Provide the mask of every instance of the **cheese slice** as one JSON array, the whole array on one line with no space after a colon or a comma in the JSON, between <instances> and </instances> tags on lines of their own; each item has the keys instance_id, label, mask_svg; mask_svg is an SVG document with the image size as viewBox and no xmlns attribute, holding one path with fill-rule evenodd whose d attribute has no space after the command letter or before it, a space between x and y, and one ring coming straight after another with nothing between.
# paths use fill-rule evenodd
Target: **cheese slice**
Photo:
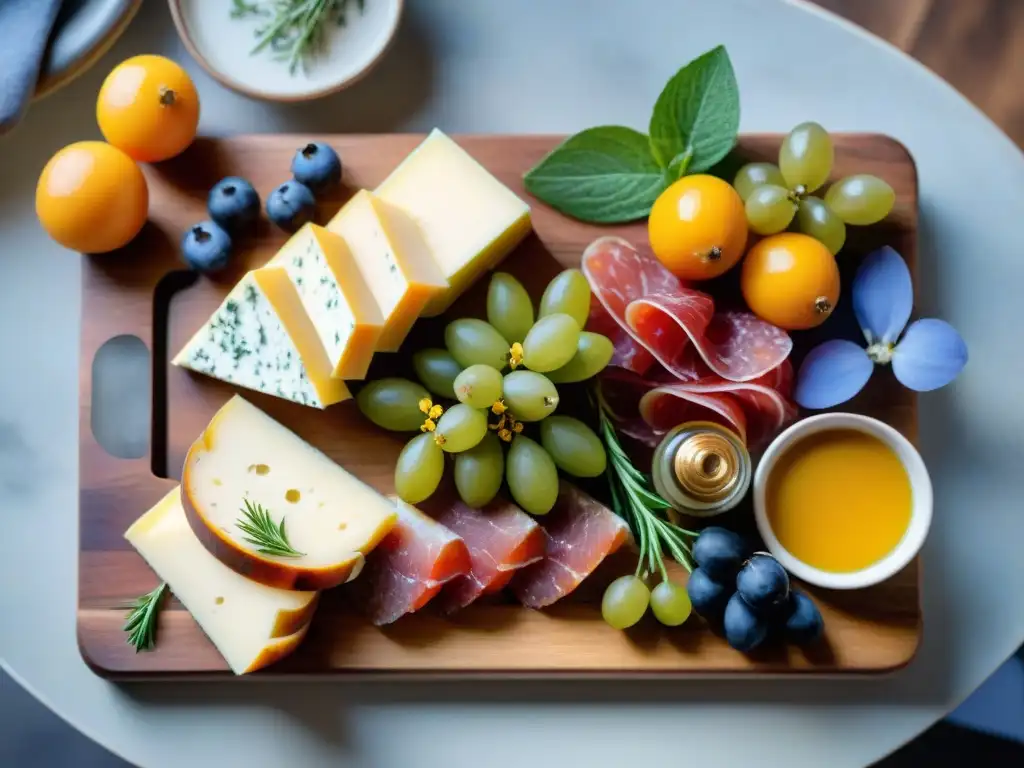
<instances>
[{"instance_id":1,"label":"cheese slice","mask_svg":"<svg viewBox=\"0 0 1024 768\"><path fill-rule=\"evenodd\" d=\"M444 133L436 128L376 190L378 198L404 211L418 224L434 258L449 283L448 291L431 300L422 314L429 316L440 314L479 277L506 256L531 230L529 206Z\"/></svg>"},{"instance_id":2,"label":"cheese slice","mask_svg":"<svg viewBox=\"0 0 1024 768\"><path fill-rule=\"evenodd\" d=\"M210 319L199 330L173 360L173 364L240 386L318 408L322 408L352 397L343 381L332 377L333 368L285 268L270 266L246 273Z\"/></svg>"},{"instance_id":3,"label":"cheese slice","mask_svg":"<svg viewBox=\"0 0 1024 768\"><path fill-rule=\"evenodd\" d=\"M325 589L353 579L361 572L365 557L395 525L397 516L395 505L250 403L236 395L220 409L186 454L182 479L182 502L193 529L202 544L223 563L250 578L271 586L294 589ZM284 525L287 542L300 556L278 556L261 553L239 526L245 505L266 511L274 525Z\"/></svg>"},{"instance_id":4,"label":"cheese slice","mask_svg":"<svg viewBox=\"0 0 1024 768\"><path fill-rule=\"evenodd\" d=\"M385 322L385 326L377 345L378 351L396 351L429 301L445 292L448 284L435 262L416 224L402 211L383 204L367 191L362 189L343 207L327 225L328 229L344 238L372 291Z\"/></svg>"},{"instance_id":5,"label":"cheese slice","mask_svg":"<svg viewBox=\"0 0 1024 768\"><path fill-rule=\"evenodd\" d=\"M318 593L314 591L297 591L272 588L247 579L221 563L202 546L190 528L180 501L180 490L176 487L128 529L124 535L191 614L236 674L248 673L272 663L293 651L303 638L316 607Z\"/></svg>"},{"instance_id":6,"label":"cheese slice","mask_svg":"<svg viewBox=\"0 0 1024 768\"><path fill-rule=\"evenodd\" d=\"M347 379L364 379L384 328L384 319L372 292L346 243L340 236L314 224L307 224L292 236L268 265L285 267L292 282L330 360L333 377Z\"/></svg>"}]
</instances>

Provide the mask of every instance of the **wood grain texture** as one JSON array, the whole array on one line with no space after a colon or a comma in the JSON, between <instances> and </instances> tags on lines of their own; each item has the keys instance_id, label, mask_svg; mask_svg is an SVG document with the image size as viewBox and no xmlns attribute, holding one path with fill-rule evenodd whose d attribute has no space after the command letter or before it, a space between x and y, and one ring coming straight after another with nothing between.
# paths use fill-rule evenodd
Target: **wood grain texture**
<instances>
[{"instance_id":1,"label":"wood grain texture","mask_svg":"<svg viewBox=\"0 0 1024 768\"><path fill-rule=\"evenodd\" d=\"M205 217L206 191L229 173L249 177L264 198L286 174L292 152L310 137L254 136L221 140L201 139L182 157L146 171L151 193L150 222L141 236L122 253L85 259L83 278L80 437L80 559L78 633L82 655L98 673L114 677L228 675L226 665L189 615L172 599L161 616L158 649L136 655L121 632L125 602L155 586L157 578L123 538L123 531L176 483L187 448L235 389L169 365L170 358L210 314L244 270L266 262L286 238L268 225L238 248L237 265L216 279L194 279L178 262L177 243L189 225ZM374 628L347 609L344 589L325 592L308 637L295 655L260 673L260 677L338 673L445 675L597 675L781 673L880 673L906 665L918 645L921 621L917 562L883 585L848 593L812 590L826 618L827 642L813 654L785 648L747 656L733 651L696 618L680 629L666 630L649 618L625 634L611 629L600 620L599 597L608 581L633 566L627 552L604 564L575 594L543 613L524 609L503 596L444 619L428 609L384 629ZM102 343L121 334L137 334L154 355L152 450L139 460L120 460L105 453L90 432L91 362ZM862 255L884 243L896 247L913 267L916 259L917 183L913 161L901 144L880 135L836 136L836 177L859 171L881 175L897 190L897 207L878 227L852 230L839 261L846 286ZM380 491L391 492L393 464L405 440L370 425L349 401L322 412L243 390L244 396ZM585 245L610 230L570 220L532 199L535 231L500 267L522 279L534 297L563 266L577 265ZM317 221L326 221L357 188L374 188L423 137L412 135L325 137L346 161L345 188L320 204ZM505 183L526 198L520 176L557 143L558 137L458 137L458 142ZM916 398L880 370L861 394L844 409L870 413L916 438ZM438 341L444 318L420 321L399 354L377 354L369 377L409 371L408 350ZM842 301L824 329L795 337L797 357L823 335L859 338L849 301ZM744 136L733 160L774 158L779 136ZM487 280L471 288L450 311L451 316L481 315ZM614 229L643 248L647 244L644 223ZM752 531L752 516L748 505L729 513L732 524ZM727 278L717 288L732 291Z\"/></svg>"}]
</instances>

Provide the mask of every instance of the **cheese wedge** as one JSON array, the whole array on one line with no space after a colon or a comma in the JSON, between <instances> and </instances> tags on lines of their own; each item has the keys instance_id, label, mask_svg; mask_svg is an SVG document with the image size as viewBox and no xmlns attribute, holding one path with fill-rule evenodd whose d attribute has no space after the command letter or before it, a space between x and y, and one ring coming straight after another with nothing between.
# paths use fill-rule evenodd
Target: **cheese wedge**
<instances>
[{"instance_id":1,"label":"cheese wedge","mask_svg":"<svg viewBox=\"0 0 1024 768\"><path fill-rule=\"evenodd\" d=\"M186 454L182 479L182 504L197 539L220 561L247 577L270 586L297 590L324 589L352 580L361 572L365 557L395 525L397 516L395 505L241 397L235 396L219 410ZM280 556L261 553L238 524L245 521L247 506L267 513L275 526L283 525L288 545L300 555Z\"/></svg>"},{"instance_id":2,"label":"cheese wedge","mask_svg":"<svg viewBox=\"0 0 1024 768\"><path fill-rule=\"evenodd\" d=\"M376 196L406 212L419 226L434 258L449 283L448 291L431 300L423 312L423 316L433 316L441 313L479 277L506 256L531 230L529 206L444 133L436 128L377 189Z\"/></svg>"},{"instance_id":3,"label":"cheese wedge","mask_svg":"<svg viewBox=\"0 0 1024 768\"><path fill-rule=\"evenodd\" d=\"M372 193L362 189L343 207L327 225L328 229L344 238L375 297L385 322L384 330L378 342L378 351L396 351L428 302L446 291L448 284L435 262L416 224L402 211L382 204Z\"/></svg>"},{"instance_id":4,"label":"cheese wedge","mask_svg":"<svg viewBox=\"0 0 1024 768\"><path fill-rule=\"evenodd\" d=\"M340 236L314 224L307 224L292 236L268 265L285 268L320 339L332 366L332 375L337 378L360 380L365 377L384 327L384 319L373 295L346 243Z\"/></svg>"},{"instance_id":5,"label":"cheese wedge","mask_svg":"<svg viewBox=\"0 0 1024 768\"><path fill-rule=\"evenodd\" d=\"M318 408L323 408L352 397L343 381L332 377L333 368L285 268L268 266L246 274L213 315L176 356L171 363L236 385Z\"/></svg>"},{"instance_id":6,"label":"cheese wedge","mask_svg":"<svg viewBox=\"0 0 1024 768\"><path fill-rule=\"evenodd\" d=\"M302 641L317 604L318 592L276 589L246 579L220 562L202 546L190 528L180 501L180 490L175 488L126 530L125 536L191 614L236 674L244 674L266 666L291 653Z\"/></svg>"}]
</instances>

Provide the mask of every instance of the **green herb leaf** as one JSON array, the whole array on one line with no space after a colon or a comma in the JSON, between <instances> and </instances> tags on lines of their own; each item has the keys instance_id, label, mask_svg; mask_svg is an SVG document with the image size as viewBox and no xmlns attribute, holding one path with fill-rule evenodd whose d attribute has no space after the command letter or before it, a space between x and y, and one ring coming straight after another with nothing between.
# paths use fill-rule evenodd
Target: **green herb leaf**
<instances>
[{"instance_id":1,"label":"green herb leaf","mask_svg":"<svg viewBox=\"0 0 1024 768\"><path fill-rule=\"evenodd\" d=\"M567 139L524 176L524 184L529 192L563 213L584 221L598 223L619 223L644 218L649 212L654 202L667 185L665 175L652 156L648 138L635 130L619 126L603 126L585 130Z\"/></svg>"},{"instance_id":2,"label":"green herb leaf","mask_svg":"<svg viewBox=\"0 0 1024 768\"><path fill-rule=\"evenodd\" d=\"M695 173L707 170L724 158L736 143L740 113L738 88L731 62L724 46L718 46L686 65L667 83L656 103L649 126L651 153L662 168L671 168L680 156L690 155L691 159L684 171Z\"/></svg>"},{"instance_id":3,"label":"green herb leaf","mask_svg":"<svg viewBox=\"0 0 1024 768\"><path fill-rule=\"evenodd\" d=\"M137 653L154 647L156 638L157 616L164 595L167 589L167 583L162 583L152 591L136 599L122 629L130 634L126 641L135 648Z\"/></svg>"},{"instance_id":4,"label":"green herb leaf","mask_svg":"<svg viewBox=\"0 0 1024 768\"><path fill-rule=\"evenodd\" d=\"M283 516L279 524L275 524L268 510L258 503L254 503L245 498L242 511L244 519L237 522L237 526L247 535L244 541L256 547L259 553L275 556L286 557L300 557L304 554L294 549L288 541Z\"/></svg>"}]
</instances>

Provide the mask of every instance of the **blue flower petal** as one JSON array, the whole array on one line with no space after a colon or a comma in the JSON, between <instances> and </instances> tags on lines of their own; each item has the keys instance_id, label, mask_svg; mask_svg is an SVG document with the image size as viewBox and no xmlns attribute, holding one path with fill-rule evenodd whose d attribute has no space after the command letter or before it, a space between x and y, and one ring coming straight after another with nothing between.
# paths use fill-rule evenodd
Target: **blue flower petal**
<instances>
[{"instance_id":1,"label":"blue flower petal","mask_svg":"<svg viewBox=\"0 0 1024 768\"><path fill-rule=\"evenodd\" d=\"M852 298L855 314L869 345L880 342L887 344L895 342L909 320L913 304L913 290L910 272L902 257L891 247L886 246L866 256L859 268L853 282Z\"/></svg>"},{"instance_id":2,"label":"blue flower petal","mask_svg":"<svg viewBox=\"0 0 1024 768\"><path fill-rule=\"evenodd\" d=\"M944 386L953 380L968 362L968 352L965 342L956 330L946 322L938 319L922 319L911 324L895 348L892 359L892 368L897 379L906 387L921 392L930 391Z\"/></svg>"},{"instance_id":3,"label":"blue flower petal","mask_svg":"<svg viewBox=\"0 0 1024 768\"><path fill-rule=\"evenodd\" d=\"M807 409L824 409L840 404L852 398L865 386L871 375L874 365L863 348L850 341L837 339L824 342L812 350L803 361L797 379L794 398L799 405Z\"/></svg>"}]
</instances>

